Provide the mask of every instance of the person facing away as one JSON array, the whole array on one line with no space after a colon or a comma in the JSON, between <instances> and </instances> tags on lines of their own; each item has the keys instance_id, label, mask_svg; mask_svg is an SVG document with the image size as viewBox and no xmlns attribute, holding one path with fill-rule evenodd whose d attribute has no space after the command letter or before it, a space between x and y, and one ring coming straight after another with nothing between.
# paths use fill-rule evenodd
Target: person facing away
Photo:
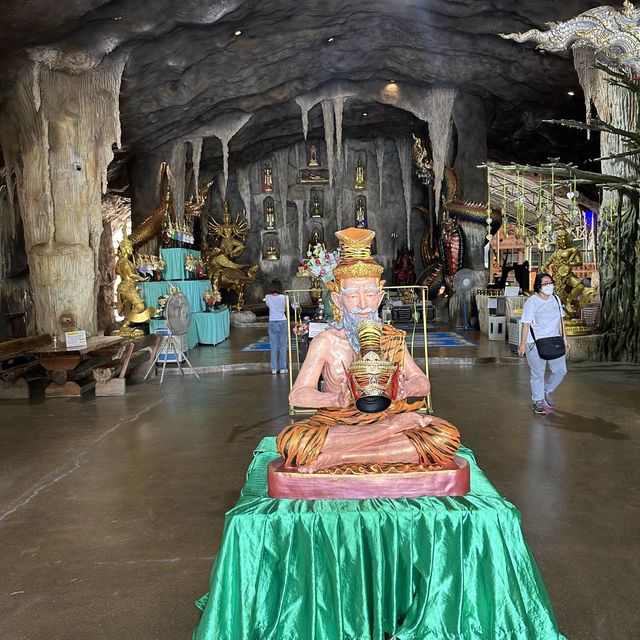
<instances>
[{"instance_id":1,"label":"person facing away","mask_svg":"<svg viewBox=\"0 0 640 640\"><path fill-rule=\"evenodd\" d=\"M286 299L282 292L282 285L279 279L274 279L271 283L268 294L264 298L269 310L269 336L271 356L271 374L284 373L288 372L286 361L289 328L286 316Z\"/></svg>"},{"instance_id":2,"label":"person facing away","mask_svg":"<svg viewBox=\"0 0 640 640\"><path fill-rule=\"evenodd\" d=\"M521 358L526 355L528 365L530 369L530 379L533 411L538 414L546 414L545 405L552 409L555 405L553 393L563 379L567 372L565 355L553 360L544 360L539 356L531 330L532 328L536 339L558 336L563 336L566 351L570 350L562 321L564 313L559 299L554 293L553 278L547 273L537 273L534 283L534 295L530 296L525 303L522 318L522 329L518 354ZM545 381L546 367L548 363L550 371L550 377Z\"/></svg>"}]
</instances>

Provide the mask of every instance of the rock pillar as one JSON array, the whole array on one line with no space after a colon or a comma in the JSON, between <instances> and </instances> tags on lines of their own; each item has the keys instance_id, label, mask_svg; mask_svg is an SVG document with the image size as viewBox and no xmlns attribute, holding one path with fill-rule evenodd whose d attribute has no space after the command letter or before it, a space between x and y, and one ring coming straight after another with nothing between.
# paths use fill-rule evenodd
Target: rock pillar
<instances>
[{"instance_id":1,"label":"rock pillar","mask_svg":"<svg viewBox=\"0 0 640 640\"><path fill-rule=\"evenodd\" d=\"M9 179L14 171L22 220L34 302L36 332L60 335L71 324L83 329L91 336L97 331L98 253L102 230L101 209L101 188L106 189L106 169L113 156L112 144L120 144L120 130L118 100L124 61L122 57L112 56L104 59L100 64L81 70L55 67L45 61L29 60L21 70L15 86L0 118L0 140ZM14 193L10 183L8 193Z\"/></svg>"}]
</instances>

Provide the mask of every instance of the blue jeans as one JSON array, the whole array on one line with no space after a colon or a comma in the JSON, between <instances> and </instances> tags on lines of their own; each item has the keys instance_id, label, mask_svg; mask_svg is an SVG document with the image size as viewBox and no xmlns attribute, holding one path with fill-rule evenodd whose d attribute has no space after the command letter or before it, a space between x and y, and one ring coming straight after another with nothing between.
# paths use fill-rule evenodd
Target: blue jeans
<instances>
[{"instance_id":1,"label":"blue jeans","mask_svg":"<svg viewBox=\"0 0 640 640\"><path fill-rule=\"evenodd\" d=\"M269 336L271 352L271 371L287 368L288 324L286 321L269 321Z\"/></svg>"}]
</instances>

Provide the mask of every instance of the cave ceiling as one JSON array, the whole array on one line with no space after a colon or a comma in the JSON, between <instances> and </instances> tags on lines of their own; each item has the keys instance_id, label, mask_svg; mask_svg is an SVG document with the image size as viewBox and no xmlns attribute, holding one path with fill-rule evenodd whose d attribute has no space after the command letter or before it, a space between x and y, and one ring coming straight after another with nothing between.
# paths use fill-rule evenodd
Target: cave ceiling
<instances>
[{"instance_id":1,"label":"cave ceiling","mask_svg":"<svg viewBox=\"0 0 640 640\"><path fill-rule=\"evenodd\" d=\"M553 156L570 162L598 154L582 133L541 123L544 118L583 118L582 95L570 56L546 54L498 37L496 33L541 28L549 21L565 20L601 3L584 0L523 0L421 0L320 1L194 0L25 0L4 5L0 18L0 75L2 95L6 96L27 49L62 66L88 67L107 54L127 56L120 96L123 147L116 160L122 165L132 156L149 152L176 138L189 138L226 114L241 112L253 114L251 119L231 141L231 163L252 160L302 137L301 113L296 96L348 93L344 109L345 138L408 134L424 126L414 114L374 99L392 79L400 91L415 97L433 84L452 84L482 101L487 125L489 150L491 159L542 162ZM203 162L217 163L222 152L219 140L205 140ZM309 135L322 136L322 115L319 105L310 112Z\"/></svg>"}]
</instances>

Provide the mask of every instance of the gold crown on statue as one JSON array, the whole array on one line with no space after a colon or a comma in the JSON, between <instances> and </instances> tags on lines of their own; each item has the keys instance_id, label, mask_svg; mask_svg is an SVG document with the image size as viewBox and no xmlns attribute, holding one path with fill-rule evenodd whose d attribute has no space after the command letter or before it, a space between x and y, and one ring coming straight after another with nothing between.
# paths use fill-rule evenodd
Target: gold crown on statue
<instances>
[{"instance_id":1,"label":"gold crown on statue","mask_svg":"<svg viewBox=\"0 0 640 640\"><path fill-rule=\"evenodd\" d=\"M366 320L358 324L357 331L360 342L361 354L349 367L349 383L357 408L363 412L372 413L383 411L391 405L391 399L396 395L399 368L391 362L381 357L380 350L380 342L382 334L382 323L374 320Z\"/></svg>"},{"instance_id":2,"label":"gold crown on statue","mask_svg":"<svg viewBox=\"0 0 640 640\"><path fill-rule=\"evenodd\" d=\"M385 269L371 257L371 245L376 234L371 230L352 227L335 233L340 243L342 256L339 265L333 269L333 274L336 281L354 277L374 277L379 279Z\"/></svg>"}]
</instances>

